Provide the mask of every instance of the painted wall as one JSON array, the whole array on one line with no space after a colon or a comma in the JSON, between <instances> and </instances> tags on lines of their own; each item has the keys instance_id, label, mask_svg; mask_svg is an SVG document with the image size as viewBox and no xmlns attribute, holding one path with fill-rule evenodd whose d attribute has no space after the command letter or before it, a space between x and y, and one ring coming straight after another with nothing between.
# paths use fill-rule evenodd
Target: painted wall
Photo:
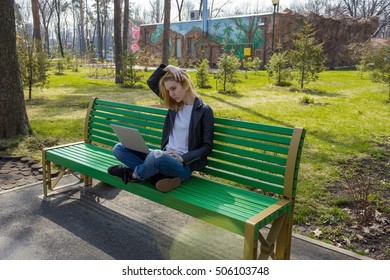
<instances>
[{"instance_id":1,"label":"painted wall","mask_svg":"<svg viewBox=\"0 0 390 280\"><path fill-rule=\"evenodd\" d=\"M181 62L186 62L186 60L197 60L202 57L209 59L211 66L215 65L222 48L226 50L234 49L236 54L240 58L244 58L246 54L260 56L261 60L265 44L264 37L264 20L270 14L260 14L256 15L224 18L211 19L207 21L209 31L206 37L203 36L202 24L202 20L179 22L171 23L171 39L170 44L171 52L171 56L180 58ZM152 25L141 25L140 47L148 46L151 47L156 51L161 51L163 27L162 23Z\"/></svg>"}]
</instances>

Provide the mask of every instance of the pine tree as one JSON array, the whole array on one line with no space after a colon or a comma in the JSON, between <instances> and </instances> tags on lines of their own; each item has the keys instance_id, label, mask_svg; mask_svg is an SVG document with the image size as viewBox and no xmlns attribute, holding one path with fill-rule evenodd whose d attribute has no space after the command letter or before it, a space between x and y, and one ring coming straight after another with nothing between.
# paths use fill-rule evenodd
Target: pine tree
<instances>
[{"instance_id":1,"label":"pine tree","mask_svg":"<svg viewBox=\"0 0 390 280\"><path fill-rule=\"evenodd\" d=\"M387 45L383 47L381 47L375 50L372 57L372 60L374 64L374 68L371 74L371 77L374 82L378 82L382 83L387 84L388 88L389 99L388 100L390 103L390 45L388 42Z\"/></svg>"},{"instance_id":2,"label":"pine tree","mask_svg":"<svg viewBox=\"0 0 390 280\"><path fill-rule=\"evenodd\" d=\"M267 68L269 73L272 73L272 79L276 81L276 85L282 85L286 83L291 77L291 71L289 67L288 66L288 61L287 54L288 53L285 52L281 53L274 53L270 59Z\"/></svg>"},{"instance_id":3,"label":"pine tree","mask_svg":"<svg viewBox=\"0 0 390 280\"><path fill-rule=\"evenodd\" d=\"M216 76L218 80L218 92L226 94L227 93L237 93L234 86L237 81L237 74L240 66L240 62L238 58L234 55L232 50L232 54L223 53L219 58L217 62L218 72Z\"/></svg>"},{"instance_id":4,"label":"pine tree","mask_svg":"<svg viewBox=\"0 0 390 280\"><path fill-rule=\"evenodd\" d=\"M211 88L210 84L209 83L209 62L208 60L204 58L199 65L197 69L196 78L196 82L198 87L201 88Z\"/></svg>"},{"instance_id":5,"label":"pine tree","mask_svg":"<svg viewBox=\"0 0 390 280\"><path fill-rule=\"evenodd\" d=\"M304 85L310 82L318 79L318 74L324 70L325 70L324 64L326 60L326 55L323 54L323 43L319 44L314 37L315 33L312 26L308 23L305 23L302 31L296 34L297 39L293 40L294 49L289 52L289 56L293 69L294 77L299 81L301 89L303 89Z\"/></svg>"}]
</instances>

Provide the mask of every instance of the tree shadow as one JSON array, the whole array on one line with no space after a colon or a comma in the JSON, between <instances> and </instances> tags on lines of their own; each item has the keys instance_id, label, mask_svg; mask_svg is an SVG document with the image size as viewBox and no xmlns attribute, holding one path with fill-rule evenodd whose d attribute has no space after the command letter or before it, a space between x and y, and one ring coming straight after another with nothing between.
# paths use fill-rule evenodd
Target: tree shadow
<instances>
[{"instance_id":1,"label":"tree shadow","mask_svg":"<svg viewBox=\"0 0 390 280\"><path fill-rule=\"evenodd\" d=\"M254 110L240 105L238 103L234 103L227 101L227 100L217 96L204 93L201 95L207 96L207 97L218 101L222 103L224 103L232 107L237 108L244 111L261 118L283 126L292 127L293 127L293 125L287 122L282 121L260 113L260 112ZM243 97L243 95L233 95L239 97Z\"/></svg>"},{"instance_id":2,"label":"tree shadow","mask_svg":"<svg viewBox=\"0 0 390 280\"><path fill-rule=\"evenodd\" d=\"M288 90L291 92L301 92L306 94L318 96L333 97L338 97L343 95L338 93L333 92L329 92L324 90L319 89L307 88L301 89L296 87L292 87Z\"/></svg>"}]
</instances>

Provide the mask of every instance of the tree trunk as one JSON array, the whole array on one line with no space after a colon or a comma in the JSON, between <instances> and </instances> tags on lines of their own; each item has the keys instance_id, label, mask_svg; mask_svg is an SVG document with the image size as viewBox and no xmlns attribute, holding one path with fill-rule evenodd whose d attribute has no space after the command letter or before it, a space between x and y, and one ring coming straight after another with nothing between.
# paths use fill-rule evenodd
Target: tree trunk
<instances>
[{"instance_id":1,"label":"tree trunk","mask_svg":"<svg viewBox=\"0 0 390 280\"><path fill-rule=\"evenodd\" d=\"M100 0L96 0L97 19L96 26L97 24L98 47L98 54L100 62L103 62L103 44L102 31L100 13L100 3L99 5Z\"/></svg>"},{"instance_id":2,"label":"tree trunk","mask_svg":"<svg viewBox=\"0 0 390 280\"><path fill-rule=\"evenodd\" d=\"M64 52L61 37L61 26L60 19L61 9L61 5L60 0L55 0L55 6L57 17L57 32L59 48L60 53L62 58L64 58Z\"/></svg>"},{"instance_id":3,"label":"tree trunk","mask_svg":"<svg viewBox=\"0 0 390 280\"><path fill-rule=\"evenodd\" d=\"M31 0L32 9L33 21L34 28L33 35L34 43L36 51L40 53L42 50L42 41L40 29L40 22L39 9L38 0Z\"/></svg>"},{"instance_id":4,"label":"tree trunk","mask_svg":"<svg viewBox=\"0 0 390 280\"><path fill-rule=\"evenodd\" d=\"M84 11L83 0L81 0L79 4L80 18L79 29L80 39L79 37L80 43L80 54L82 55L84 54L86 49L85 36L84 27L85 29L84 22Z\"/></svg>"},{"instance_id":5,"label":"tree trunk","mask_svg":"<svg viewBox=\"0 0 390 280\"><path fill-rule=\"evenodd\" d=\"M123 83L123 72L122 51L122 46L121 25L121 0L114 0L114 30L115 52L115 70L116 74L115 81L117 83Z\"/></svg>"},{"instance_id":6,"label":"tree trunk","mask_svg":"<svg viewBox=\"0 0 390 280\"><path fill-rule=\"evenodd\" d=\"M129 0L124 0L124 14L123 19L124 17L123 24L123 35L122 33L123 38L122 43L123 41L123 55L126 56L128 52L128 45L129 35L128 37L129 29Z\"/></svg>"},{"instance_id":7,"label":"tree trunk","mask_svg":"<svg viewBox=\"0 0 390 280\"><path fill-rule=\"evenodd\" d=\"M168 65L170 54L169 50L170 32L170 21L171 1L169 0L164 0L164 14L163 33L162 53L162 64Z\"/></svg>"},{"instance_id":8,"label":"tree trunk","mask_svg":"<svg viewBox=\"0 0 390 280\"><path fill-rule=\"evenodd\" d=\"M29 132L29 123L25 105L23 89L22 87L16 50L16 38L14 6L14 0L10 0L8 1L4 1L0 10L0 39L0 125L0 139L5 139L10 138L18 134L27 135Z\"/></svg>"}]
</instances>

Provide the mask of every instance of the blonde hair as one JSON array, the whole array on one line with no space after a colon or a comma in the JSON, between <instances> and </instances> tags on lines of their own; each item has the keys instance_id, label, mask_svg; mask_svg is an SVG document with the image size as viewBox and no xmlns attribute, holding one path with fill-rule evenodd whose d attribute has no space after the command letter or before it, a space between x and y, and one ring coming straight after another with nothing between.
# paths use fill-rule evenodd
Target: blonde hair
<instances>
[{"instance_id":1,"label":"blonde hair","mask_svg":"<svg viewBox=\"0 0 390 280\"><path fill-rule=\"evenodd\" d=\"M160 79L159 84L159 89L160 95L163 101L163 104L168 108L172 110L178 110L183 106L183 102L177 102L173 99L170 97L169 92L166 88L165 86L165 82L170 81L175 81L179 83L180 83L183 88L187 93L192 95L196 98L198 96L195 90L194 86L187 73L183 72L181 75L182 80L180 81L176 80L174 76L171 72L168 72Z\"/></svg>"}]
</instances>

